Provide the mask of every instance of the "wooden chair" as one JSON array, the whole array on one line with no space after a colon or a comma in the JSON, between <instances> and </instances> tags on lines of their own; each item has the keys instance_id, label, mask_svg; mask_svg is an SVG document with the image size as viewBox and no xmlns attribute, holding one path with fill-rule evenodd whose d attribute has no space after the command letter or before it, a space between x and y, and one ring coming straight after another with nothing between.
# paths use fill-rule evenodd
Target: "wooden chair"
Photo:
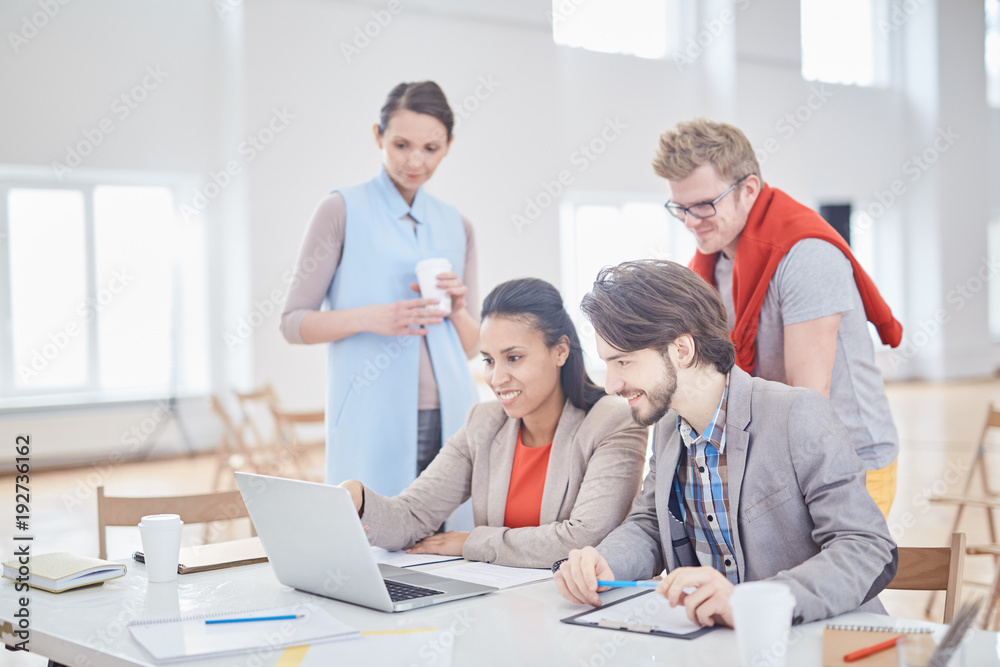
<instances>
[{"instance_id":1,"label":"wooden chair","mask_svg":"<svg viewBox=\"0 0 1000 667\"><path fill-rule=\"evenodd\" d=\"M277 424L273 419L272 410L278 406L279 402L272 385L268 383L257 389L247 392L233 391L240 409L241 421L236 425L248 446L255 448L266 449L274 446L279 436Z\"/></svg>"},{"instance_id":2,"label":"wooden chair","mask_svg":"<svg viewBox=\"0 0 1000 667\"><path fill-rule=\"evenodd\" d=\"M232 479L231 473L249 466L256 474L261 472L256 458L248 448L242 435L219 398L213 395L209 397L209 404L212 411L219 419L223 427L223 432L217 453L217 465L213 483L213 490L218 491L221 486L220 482L226 478Z\"/></svg>"},{"instance_id":3,"label":"wooden chair","mask_svg":"<svg viewBox=\"0 0 1000 667\"><path fill-rule=\"evenodd\" d=\"M958 508L951 532L957 531L966 506L986 509L989 535L991 544L998 544L995 522L995 513L1000 507L1000 493L994 490L990 482L986 458L987 437L991 428L1000 428L1000 411L992 403L989 408L986 420L974 452L962 493L955 495L944 495L931 498L932 502L957 505ZM978 495L970 492L977 476L980 480L981 491ZM1000 560L995 559L996 564L1000 564Z\"/></svg>"},{"instance_id":4,"label":"wooden chair","mask_svg":"<svg viewBox=\"0 0 1000 667\"><path fill-rule=\"evenodd\" d=\"M990 544L969 546L966 552L970 555L992 555L996 572L992 586L996 591L1000 585L1000 549L998 545L996 526L996 513L1000 508L1000 495L991 484L986 457L987 451L987 438L992 428L1000 428L1000 411L992 403L988 409L986 419L978 441L975 446L961 493L931 497L930 501L936 503L958 505L951 532L957 532L964 512L967 507L985 510L987 527ZM995 595L988 604L985 618L989 619L995 609L997 597ZM935 600L936 593L931 593L925 610L928 616ZM978 477L980 492L975 494L972 489Z\"/></svg>"},{"instance_id":5,"label":"wooden chair","mask_svg":"<svg viewBox=\"0 0 1000 667\"><path fill-rule=\"evenodd\" d=\"M307 454L304 450L311 447L323 449L325 445L325 436L318 439L304 440L298 428L303 425L310 425L323 424L325 416L323 411L298 412L285 410L278 407L273 407L272 411L280 439L302 479L322 479L323 474L310 472L308 465Z\"/></svg>"},{"instance_id":6,"label":"wooden chair","mask_svg":"<svg viewBox=\"0 0 1000 667\"><path fill-rule=\"evenodd\" d=\"M953 533L950 547L898 547L898 565L896 575L886 588L900 590L945 590L944 624L950 623L956 611L962 583L966 550L966 537L964 533Z\"/></svg>"},{"instance_id":7,"label":"wooden chair","mask_svg":"<svg viewBox=\"0 0 1000 667\"><path fill-rule=\"evenodd\" d=\"M103 485L97 487L99 545L99 557L103 559L107 557L106 548L106 527L111 526L137 526L143 516L155 514L178 514L186 524L204 523L250 517L240 493L236 490L194 495L159 497L106 497ZM256 534L251 523L251 535Z\"/></svg>"}]
</instances>

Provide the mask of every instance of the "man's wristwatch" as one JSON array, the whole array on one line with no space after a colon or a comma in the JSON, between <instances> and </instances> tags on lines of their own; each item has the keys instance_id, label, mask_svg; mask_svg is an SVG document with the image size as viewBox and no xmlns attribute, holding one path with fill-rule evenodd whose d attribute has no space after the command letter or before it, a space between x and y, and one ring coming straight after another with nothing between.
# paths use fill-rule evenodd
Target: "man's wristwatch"
<instances>
[{"instance_id":1,"label":"man's wristwatch","mask_svg":"<svg viewBox=\"0 0 1000 667\"><path fill-rule=\"evenodd\" d=\"M569 560L568 558L564 558L554 562L551 567L552 574L555 574L563 563Z\"/></svg>"}]
</instances>

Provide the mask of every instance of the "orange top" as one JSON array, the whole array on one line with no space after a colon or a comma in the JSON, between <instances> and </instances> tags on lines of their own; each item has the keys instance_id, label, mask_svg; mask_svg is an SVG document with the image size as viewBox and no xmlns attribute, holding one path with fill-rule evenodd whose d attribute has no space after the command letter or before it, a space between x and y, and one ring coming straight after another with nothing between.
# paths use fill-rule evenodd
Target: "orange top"
<instances>
[{"instance_id":1,"label":"orange top","mask_svg":"<svg viewBox=\"0 0 1000 667\"><path fill-rule=\"evenodd\" d=\"M541 505L552 442L543 447L528 447L523 444L519 430L513 462L505 511L504 526L510 528L535 527L539 525Z\"/></svg>"}]
</instances>

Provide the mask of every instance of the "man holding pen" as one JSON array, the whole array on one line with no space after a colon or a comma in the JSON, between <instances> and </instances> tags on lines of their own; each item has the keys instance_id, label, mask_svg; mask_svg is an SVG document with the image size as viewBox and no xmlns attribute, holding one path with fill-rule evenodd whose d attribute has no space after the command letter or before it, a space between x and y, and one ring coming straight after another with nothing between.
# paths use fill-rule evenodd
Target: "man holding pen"
<instances>
[{"instance_id":1,"label":"man holding pen","mask_svg":"<svg viewBox=\"0 0 1000 667\"><path fill-rule=\"evenodd\" d=\"M672 262L645 260L603 270L581 306L595 328L599 354L607 364L606 391L626 397L639 424L655 425L650 471L626 521L597 546L571 551L568 559L554 564L558 589L568 601L600 605L597 580L643 580L668 571L656 590L674 605L685 604L689 619L702 625L733 624L728 597L737 583L765 579L787 584L796 599L793 622L809 622L857 609L885 613L876 596L896 574L897 553L882 514L865 488L865 470L829 402L818 392L751 377L734 365L734 350L728 336L725 308L715 290L692 271Z\"/></svg>"}]
</instances>

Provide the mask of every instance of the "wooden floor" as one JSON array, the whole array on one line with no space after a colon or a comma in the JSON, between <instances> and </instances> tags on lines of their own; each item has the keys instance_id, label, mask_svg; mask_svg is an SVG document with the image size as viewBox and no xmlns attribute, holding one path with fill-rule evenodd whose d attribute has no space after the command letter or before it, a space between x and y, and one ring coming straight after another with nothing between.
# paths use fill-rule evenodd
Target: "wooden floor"
<instances>
[{"instance_id":1,"label":"wooden floor","mask_svg":"<svg viewBox=\"0 0 1000 667\"><path fill-rule=\"evenodd\" d=\"M901 439L898 490L889 519L890 531L901 546L945 546L955 509L928 503L928 496L959 491L991 400L1000 404L1000 381L990 381L938 384L917 383L889 385L888 394ZM169 495L210 491L215 470L215 458L205 456L37 473L31 475L31 531L35 536L34 552L68 551L97 556L98 546L96 523L96 486L105 485L108 495ZM892 616L923 618L927 593L888 591L880 596ZM980 556L967 558L964 597L979 595L985 590L974 582L988 582L992 575L992 559ZM12 544L14 477L0 477L0 495L5 499L0 507L0 536L6 546ZM133 528L112 528L107 537L110 558L123 558L139 547L138 530ZM969 511L961 524L971 544L987 542L987 527L984 511ZM26 654L0 654L0 664L15 666L44 666L45 661ZM185 544L199 543L202 533L198 529L186 529ZM930 615L933 620L941 620L942 595ZM245 536L246 527L235 527L232 538Z\"/></svg>"}]
</instances>

